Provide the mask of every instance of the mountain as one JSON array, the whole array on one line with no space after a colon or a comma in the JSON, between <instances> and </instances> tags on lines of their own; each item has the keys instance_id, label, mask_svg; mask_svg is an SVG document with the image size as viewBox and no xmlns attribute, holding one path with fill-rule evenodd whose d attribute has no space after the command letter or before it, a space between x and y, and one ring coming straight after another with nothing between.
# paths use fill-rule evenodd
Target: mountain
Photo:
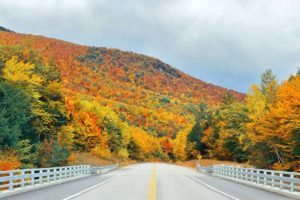
<instances>
[{"instance_id":1,"label":"mountain","mask_svg":"<svg viewBox=\"0 0 300 200\"><path fill-rule=\"evenodd\" d=\"M0 45L5 45L12 46L16 45L29 47L40 53L47 60L56 63L61 74L66 101L70 100L76 97L81 97L86 96L96 100L103 106L111 108L119 117L122 121L126 121L127 123L141 128L154 136L167 136L174 137L176 133L185 127L187 123L192 123L193 116L189 110L190 106L198 104L204 98L211 106L217 105L221 102L223 93L231 92L238 100L244 100L244 94L239 93L222 87L207 83L186 74L157 59L147 56L141 54L102 47L90 47L41 36L37 36L4 31L0 31Z\"/></svg>"}]
</instances>

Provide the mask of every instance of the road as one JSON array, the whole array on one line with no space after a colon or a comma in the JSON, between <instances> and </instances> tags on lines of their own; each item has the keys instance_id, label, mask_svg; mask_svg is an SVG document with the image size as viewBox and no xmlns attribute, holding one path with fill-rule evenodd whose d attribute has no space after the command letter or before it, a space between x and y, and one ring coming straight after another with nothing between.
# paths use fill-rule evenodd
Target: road
<instances>
[{"instance_id":1,"label":"road","mask_svg":"<svg viewBox=\"0 0 300 200\"><path fill-rule=\"evenodd\" d=\"M2 200L33 200L37 199L48 200L126 200L198 200L226 200L230 199L241 200L288 200L289 198L263 190L222 179L198 173L195 170L169 164L155 163L147 163L143 164L137 164L128 166L104 175L90 177L53 186L12 196Z\"/></svg>"}]
</instances>

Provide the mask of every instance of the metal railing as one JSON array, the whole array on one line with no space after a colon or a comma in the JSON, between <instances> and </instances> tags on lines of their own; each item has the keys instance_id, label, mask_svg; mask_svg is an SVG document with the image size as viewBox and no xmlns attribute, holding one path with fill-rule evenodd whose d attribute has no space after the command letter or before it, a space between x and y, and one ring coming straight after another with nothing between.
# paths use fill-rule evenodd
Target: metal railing
<instances>
[{"instance_id":1,"label":"metal railing","mask_svg":"<svg viewBox=\"0 0 300 200\"><path fill-rule=\"evenodd\" d=\"M300 173L283 171L269 170L250 168L245 168L234 166L221 165L217 165L205 167L198 165L197 168L199 171L217 176L228 178L242 182L248 183L252 185L258 185L262 187L260 188L265 188L283 191L291 193L295 193L300 196Z\"/></svg>"},{"instance_id":2,"label":"metal railing","mask_svg":"<svg viewBox=\"0 0 300 200\"><path fill-rule=\"evenodd\" d=\"M107 173L117 168L118 168L118 164L114 165L103 166L99 167L97 166L92 166L90 170L92 175Z\"/></svg>"},{"instance_id":3,"label":"metal railing","mask_svg":"<svg viewBox=\"0 0 300 200\"><path fill-rule=\"evenodd\" d=\"M63 181L72 180L72 179L84 177L96 174L100 174L108 172L118 167L118 165L114 165L98 167L94 166L86 165L80 165L76 166L68 166L62 167L44 168L30 169L16 170L0 171L0 195L5 192L12 191L19 189L24 189L47 184L48 183L53 183Z\"/></svg>"}]
</instances>

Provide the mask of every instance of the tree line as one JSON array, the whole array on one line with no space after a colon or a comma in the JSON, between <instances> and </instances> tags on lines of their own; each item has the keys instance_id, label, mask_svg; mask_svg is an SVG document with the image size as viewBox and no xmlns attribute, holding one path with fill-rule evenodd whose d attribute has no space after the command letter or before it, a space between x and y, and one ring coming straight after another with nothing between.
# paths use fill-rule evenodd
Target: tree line
<instances>
[{"instance_id":1,"label":"tree line","mask_svg":"<svg viewBox=\"0 0 300 200\"><path fill-rule=\"evenodd\" d=\"M281 84L279 84L271 70L267 70L261 77L261 85L252 85L249 94L247 94L245 102L236 101L230 93L226 93L223 97L222 104L214 108L209 107L203 100L195 110L196 122L190 133L187 133L186 158L195 158L197 154L201 154L206 157L239 162L246 162L258 167L286 170L300 170L300 71Z\"/></svg>"}]
</instances>

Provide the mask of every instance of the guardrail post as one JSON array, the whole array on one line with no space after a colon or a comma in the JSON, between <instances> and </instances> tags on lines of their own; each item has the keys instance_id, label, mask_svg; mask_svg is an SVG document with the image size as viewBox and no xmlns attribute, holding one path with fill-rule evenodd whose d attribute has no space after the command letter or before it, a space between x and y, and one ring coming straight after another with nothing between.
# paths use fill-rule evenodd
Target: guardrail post
<instances>
[{"instance_id":1,"label":"guardrail post","mask_svg":"<svg viewBox=\"0 0 300 200\"><path fill-rule=\"evenodd\" d=\"M9 189L12 190L14 188L13 181L14 172L9 172L9 178L10 176L9 185Z\"/></svg>"},{"instance_id":2,"label":"guardrail post","mask_svg":"<svg viewBox=\"0 0 300 200\"><path fill-rule=\"evenodd\" d=\"M55 180L56 182L58 177L57 176L59 168L55 168L54 171L54 176L53 174L54 178L54 182Z\"/></svg>"},{"instance_id":3,"label":"guardrail post","mask_svg":"<svg viewBox=\"0 0 300 200\"><path fill-rule=\"evenodd\" d=\"M225 176L225 171L224 166L220 166L219 169L218 169L222 176Z\"/></svg>"},{"instance_id":4,"label":"guardrail post","mask_svg":"<svg viewBox=\"0 0 300 200\"><path fill-rule=\"evenodd\" d=\"M291 180L290 185L290 191L293 192L294 192L294 174L290 174L290 182Z\"/></svg>"},{"instance_id":5,"label":"guardrail post","mask_svg":"<svg viewBox=\"0 0 300 200\"><path fill-rule=\"evenodd\" d=\"M39 183L42 184L43 182L43 170L39 170Z\"/></svg>"},{"instance_id":6,"label":"guardrail post","mask_svg":"<svg viewBox=\"0 0 300 200\"><path fill-rule=\"evenodd\" d=\"M240 180L243 180L244 178L244 176L243 169L239 167Z\"/></svg>"},{"instance_id":7,"label":"guardrail post","mask_svg":"<svg viewBox=\"0 0 300 200\"><path fill-rule=\"evenodd\" d=\"M225 175L231 177L232 173L230 166L227 166L226 168Z\"/></svg>"},{"instance_id":8,"label":"guardrail post","mask_svg":"<svg viewBox=\"0 0 300 200\"><path fill-rule=\"evenodd\" d=\"M256 176L257 182L258 185L260 182L260 175L259 177L260 173L259 170L256 170L256 174L257 178Z\"/></svg>"},{"instance_id":9,"label":"guardrail post","mask_svg":"<svg viewBox=\"0 0 300 200\"><path fill-rule=\"evenodd\" d=\"M59 168L59 173L58 180L62 180L63 179L62 172L62 168Z\"/></svg>"},{"instance_id":10,"label":"guardrail post","mask_svg":"<svg viewBox=\"0 0 300 200\"><path fill-rule=\"evenodd\" d=\"M283 175L280 171L280 188L282 191L283 188L283 184L282 186L283 181L282 180Z\"/></svg>"},{"instance_id":11,"label":"guardrail post","mask_svg":"<svg viewBox=\"0 0 300 200\"><path fill-rule=\"evenodd\" d=\"M46 182L50 182L50 170L48 168L46 172L47 172L47 178Z\"/></svg>"},{"instance_id":12,"label":"guardrail post","mask_svg":"<svg viewBox=\"0 0 300 200\"><path fill-rule=\"evenodd\" d=\"M264 171L264 185L267 185L267 171Z\"/></svg>"},{"instance_id":13,"label":"guardrail post","mask_svg":"<svg viewBox=\"0 0 300 200\"><path fill-rule=\"evenodd\" d=\"M68 168L66 167L64 168L64 172L65 176L64 174L64 179L67 179L68 177Z\"/></svg>"},{"instance_id":14,"label":"guardrail post","mask_svg":"<svg viewBox=\"0 0 300 200\"><path fill-rule=\"evenodd\" d=\"M31 185L33 186L35 182L34 171L35 170L32 170L30 171L31 175Z\"/></svg>"},{"instance_id":15,"label":"guardrail post","mask_svg":"<svg viewBox=\"0 0 300 200\"><path fill-rule=\"evenodd\" d=\"M25 175L24 171L21 171L21 188L24 188L25 186L25 181L24 178L25 180Z\"/></svg>"},{"instance_id":16,"label":"guardrail post","mask_svg":"<svg viewBox=\"0 0 300 200\"><path fill-rule=\"evenodd\" d=\"M245 179L244 169L243 168L239 168L240 170L239 169L240 173L240 179L243 180Z\"/></svg>"},{"instance_id":17,"label":"guardrail post","mask_svg":"<svg viewBox=\"0 0 300 200\"><path fill-rule=\"evenodd\" d=\"M273 170L271 173L272 178L271 183L272 181L271 186L272 187L274 187L275 182L274 178L275 174Z\"/></svg>"},{"instance_id":18,"label":"guardrail post","mask_svg":"<svg viewBox=\"0 0 300 200\"><path fill-rule=\"evenodd\" d=\"M223 166L224 171L224 175L227 176L231 177L230 176L230 172L231 173L229 169L230 169L229 166Z\"/></svg>"},{"instance_id":19,"label":"guardrail post","mask_svg":"<svg viewBox=\"0 0 300 200\"><path fill-rule=\"evenodd\" d=\"M72 166L70 170L71 176L70 175L71 179L73 177L75 172L75 168L73 167Z\"/></svg>"}]
</instances>

